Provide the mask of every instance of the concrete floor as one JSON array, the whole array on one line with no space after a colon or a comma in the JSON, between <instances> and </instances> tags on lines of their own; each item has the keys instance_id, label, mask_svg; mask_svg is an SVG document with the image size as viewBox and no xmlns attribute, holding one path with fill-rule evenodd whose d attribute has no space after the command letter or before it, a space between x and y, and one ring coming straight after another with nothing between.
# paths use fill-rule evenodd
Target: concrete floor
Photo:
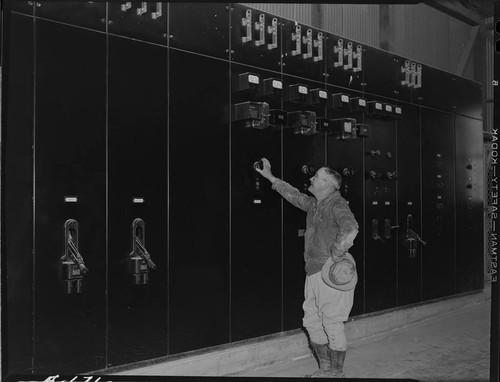
<instances>
[{"instance_id":1,"label":"concrete floor","mask_svg":"<svg viewBox=\"0 0 500 382\"><path fill-rule=\"evenodd\" d=\"M406 378L421 381L489 381L490 299L452 312L444 313L392 331L366 338L350 343L344 367L346 378ZM259 377L301 377L314 371L318 367L311 355L301 358L237 374L238 376Z\"/></svg>"}]
</instances>

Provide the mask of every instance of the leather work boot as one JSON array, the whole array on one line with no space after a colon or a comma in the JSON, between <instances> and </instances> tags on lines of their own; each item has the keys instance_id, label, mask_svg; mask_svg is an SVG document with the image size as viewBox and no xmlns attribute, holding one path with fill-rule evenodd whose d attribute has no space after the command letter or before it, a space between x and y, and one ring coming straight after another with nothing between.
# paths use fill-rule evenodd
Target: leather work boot
<instances>
[{"instance_id":1,"label":"leather work boot","mask_svg":"<svg viewBox=\"0 0 500 382\"><path fill-rule=\"evenodd\" d=\"M338 351L329 349L330 355L331 364L331 368L330 377L337 378L344 378L345 376L344 372L343 371L343 367L346 354L346 351Z\"/></svg>"},{"instance_id":2,"label":"leather work boot","mask_svg":"<svg viewBox=\"0 0 500 382\"><path fill-rule=\"evenodd\" d=\"M321 378L330 377L331 373L331 359L329 351L330 351L328 344L321 345L313 343L311 344L318 359L319 363L319 369L311 375L306 375L306 377L317 378Z\"/></svg>"}]
</instances>

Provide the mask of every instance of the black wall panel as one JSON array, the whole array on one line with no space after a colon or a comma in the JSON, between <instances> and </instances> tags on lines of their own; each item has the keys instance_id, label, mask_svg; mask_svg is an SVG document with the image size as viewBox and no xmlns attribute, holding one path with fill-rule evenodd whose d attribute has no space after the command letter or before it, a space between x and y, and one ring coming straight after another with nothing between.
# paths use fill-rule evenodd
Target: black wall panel
<instances>
[{"instance_id":1,"label":"black wall panel","mask_svg":"<svg viewBox=\"0 0 500 382\"><path fill-rule=\"evenodd\" d=\"M229 59L229 4L221 3L189 3L175 2L169 4L169 45L172 47L220 58Z\"/></svg>"},{"instance_id":2,"label":"black wall panel","mask_svg":"<svg viewBox=\"0 0 500 382\"><path fill-rule=\"evenodd\" d=\"M32 16L34 12L35 2L31 2L26 0L27 1L19 1L9 2L4 5L4 10L8 11L12 10L12 11Z\"/></svg>"},{"instance_id":3,"label":"black wall panel","mask_svg":"<svg viewBox=\"0 0 500 382\"><path fill-rule=\"evenodd\" d=\"M408 235L407 230L410 229L422 238L421 223L421 194L420 139L420 109L405 103L403 107L402 119L397 121L398 163L398 223L399 227L398 234L398 306L419 302L421 298L421 244L411 243L406 239ZM417 251L410 251L413 247Z\"/></svg>"},{"instance_id":4,"label":"black wall panel","mask_svg":"<svg viewBox=\"0 0 500 382\"><path fill-rule=\"evenodd\" d=\"M484 234L481 222L483 218L484 173L483 166L483 136L482 121L456 115L455 120L456 154L456 164L455 171L456 181L455 185L456 205L456 278L457 292L461 292L479 289L483 287L484 274L484 247L483 242Z\"/></svg>"},{"instance_id":5,"label":"black wall panel","mask_svg":"<svg viewBox=\"0 0 500 382\"><path fill-rule=\"evenodd\" d=\"M368 93L375 94L390 98L396 98L405 101L411 101L411 92L409 88L401 85L401 82L404 78L404 74L401 73L401 69L404 65L405 59L403 58L372 47L366 47L363 53L364 75L364 81L366 85L363 90Z\"/></svg>"},{"instance_id":6,"label":"black wall panel","mask_svg":"<svg viewBox=\"0 0 500 382\"><path fill-rule=\"evenodd\" d=\"M281 256L281 196L271 189L270 183L254 170L253 163L264 157L270 160L273 174L281 178L281 128L258 129L246 126L240 122L234 121L231 128L231 340L235 341L281 331L282 303L281 289L282 281ZM231 66L233 88L231 102L235 104L250 101L258 101L259 93L236 92L235 88L239 75L252 71L262 81L267 78L275 78L277 74L235 64ZM279 109L281 105L281 97L267 100L271 109ZM261 320L262 312L266 312L266 320Z\"/></svg>"},{"instance_id":7,"label":"black wall panel","mask_svg":"<svg viewBox=\"0 0 500 382\"><path fill-rule=\"evenodd\" d=\"M433 108L448 111L454 111L453 104L453 93L456 91L453 80L454 76L450 73L443 72L435 68L422 65L422 87L417 89L412 89L412 102L416 104L423 105Z\"/></svg>"},{"instance_id":8,"label":"black wall panel","mask_svg":"<svg viewBox=\"0 0 500 382\"><path fill-rule=\"evenodd\" d=\"M35 342L34 359L36 372L61 373L73 373L105 367L106 289L106 115L106 37L102 34L37 19L36 24L35 188L35 272L34 287L35 299L34 318ZM61 260L65 247L65 223L68 219L75 219L79 225L77 237L79 251L90 271L84 278L81 293L68 294L61 275L63 267ZM76 202L66 201L66 197L76 198Z\"/></svg>"},{"instance_id":9,"label":"black wall panel","mask_svg":"<svg viewBox=\"0 0 500 382\"><path fill-rule=\"evenodd\" d=\"M455 176L454 172L455 164L454 118L452 114L422 108L421 112L422 152L422 166L425 170L422 174L422 232L424 240L428 243L422 250L422 299L426 300L453 294L455 290L455 222L454 209L455 199L454 192Z\"/></svg>"},{"instance_id":10,"label":"black wall panel","mask_svg":"<svg viewBox=\"0 0 500 382\"><path fill-rule=\"evenodd\" d=\"M229 63L171 49L170 54L170 75L169 128L169 180L170 184L169 207L169 235L170 239L169 256L169 338L170 354L225 343L229 340L229 175L229 90Z\"/></svg>"},{"instance_id":11,"label":"black wall panel","mask_svg":"<svg viewBox=\"0 0 500 382\"><path fill-rule=\"evenodd\" d=\"M160 46L109 36L108 97L109 132L108 137L108 223L108 338L108 365L116 365L167 355L167 283L168 279L167 242L168 227L167 222L167 146L167 49ZM133 273L130 269L133 265L130 255L133 251L133 236L132 226L135 219L140 219L144 222L143 233L145 237L144 245L157 268L146 272L148 279L146 284L135 282ZM137 325L142 326L141 330L137 330Z\"/></svg>"},{"instance_id":12,"label":"black wall panel","mask_svg":"<svg viewBox=\"0 0 500 382\"><path fill-rule=\"evenodd\" d=\"M397 290L397 258L396 249L399 230L391 228L397 225L396 208L396 180L387 178L387 173L396 171L396 122L367 116L364 122L370 126L370 137L366 139L364 147L365 153L365 240L365 309L366 313L389 308L396 306ZM374 228L374 221L379 226ZM374 179L371 174L376 174Z\"/></svg>"},{"instance_id":13,"label":"black wall panel","mask_svg":"<svg viewBox=\"0 0 500 382\"><path fill-rule=\"evenodd\" d=\"M2 334L4 339L4 355L8 353L8 364L3 363L3 368L15 373L25 373L30 370L32 365L33 327L32 316L33 304L32 282L33 266L33 242L32 238L33 222L33 154L32 150L33 140L33 87L34 81L33 18L13 14L4 18L9 38L4 55L4 67L3 98L5 124L2 130L3 153L2 162L3 207L2 214L2 239L3 267L2 272L3 298L7 297L8 307L6 316L7 321Z\"/></svg>"},{"instance_id":14,"label":"black wall panel","mask_svg":"<svg viewBox=\"0 0 500 382\"><path fill-rule=\"evenodd\" d=\"M364 66L365 55L364 54L366 50L363 45L355 41L338 36L329 33L325 33L326 64L326 77L329 84L335 85L350 89L361 91L363 90ZM349 64L344 53L340 51L339 40L342 40L343 48L347 48L348 44L351 43L354 50L357 52L357 48L360 44L362 47L361 66L361 70L348 69L346 70L343 65ZM353 61L353 66L357 68L359 64L357 59ZM339 58L339 54L342 54L342 59Z\"/></svg>"},{"instance_id":15,"label":"black wall panel","mask_svg":"<svg viewBox=\"0 0 500 382\"><path fill-rule=\"evenodd\" d=\"M482 97L483 91L481 84L467 79L464 79L453 76L451 79L452 83L450 91L453 112L474 118L481 119L483 110L482 103Z\"/></svg>"},{"instance_id":16,"label":"black wall panel","mask_svg":"<svg viewBox=\"0 0 500 382\"><path fill-rule=\"evenodd\" d=\"M166 45L168 41L167 36L167 12L168 4L160 2L130 2L129 4L125 2L108 2L108 33L126 36L145 41L153 42L159 44Z\"/></svg>"},{"instance_id":17,"label":"black wall panel","mask_svg":"<svg viewBox=\"0 0 500 382\"><path fill-rule=\"evenodd\" d=\"M73 25L101 31L106 31L106 2L93 2L89 1L85 2L65 2L43 1L35 2L35 16L50 20L61 22Z\"/></svg>"},{"instance_id":18,"label":"black wall panel","mask_svg":"<svg viewBox=\"0 0 500 382\"><path fill-rule=\"evenodd\" d=\"M282 44L281 19L273 15L237 4L233 4L231 10L231 61L238 62L280 72L281 70L281 52ZM250 21L250 34L248 34L247 26ZM264 39L261 39L261 31L263 27ZM259 25L259 29L254 28L256 23ZM251 13L247 14L248 10Z\"/></svg>"},{"instance_id":19,"label":"black wall panel","mask_svg":"<svg viewBox=\"0 0 500 382\"><path fill-rule=\"evenodd\" d=\"M316 42L321 39L317 34L323 34L323 32L312 27L287 20L283 20L282 35L283 72L291 75L308 78L315 81L325 82L326 55L324 47L322 55ZM308 38L308 33L310 33L310 43L304 43L304 38ZM310 44L310 51L307 49ZM300 31L295 28L300 27ZM321 42L324 46L324 41Z\"/></svg>"}]
</instances>

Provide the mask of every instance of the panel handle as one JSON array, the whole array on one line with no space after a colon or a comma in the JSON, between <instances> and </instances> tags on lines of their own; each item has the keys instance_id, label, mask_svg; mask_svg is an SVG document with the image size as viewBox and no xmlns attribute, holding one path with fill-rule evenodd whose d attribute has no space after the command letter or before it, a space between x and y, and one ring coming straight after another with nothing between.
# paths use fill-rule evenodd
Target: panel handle
<instances>
[{"instance_id":1,"label":"panel handle","mask_svg":"<svg viewBox=\"0 0 500 382\"><path fill-rule=\"evenodd\" d=\"M383 243L385 243L385 239L384 241L380 236L378 232L378 228L379 224L378 219L373 219L372 222L372 237L374 240L378 240L382 242Z\"/></svg>"},{"instance_id":2,"label":"panel handle","mask_svg":"<svg viewBox=\"0 0 500 382\"><path fill-rule=\"evenodd\" d=\"M141 16L143 14L147 12L147 2L141 2L141 7L139 8L137 8L137 15Z\"/></svg>"},{"instance_id":3,"label":"panel handle","mask_svg":"<svg viewBox=\"0 0 500 382\"><path fill-rule=\"evenodd\" d=\"M334 47L334 53L338 55L337 60L338 61L334 62L334 66L335 68L344 66L343 62L344 62L343 58L344 54L343 43L343 39L339 39L337 43L337 46Z\"/></svg>"},{"instance_id":4,"label":"panel handle","mask_svg":"<svg viewBox=\"0 0 500 382\"><path fill-rule=\"evenodd\" d=\"M322 61L323 59L323 46L324 48L323 42L323 38L324 36L322 32L318 32L317 39L318 40L314 40L314 47L317 48L318 52L318 56L313 57L313 61L316 62Z\"/></svg>"},{"instance_id":5,"label":"panel handle","mask_svg":"<svg viewBox=\"0 0 500 382\"><path fill-rule=\"evenodd\" d=\"M266 45L269 51L278 47L278 20L277 18L273 18L271 24L271 26L268 26L267 30L268 34L271 34L271 44Z\"/></svg>"},{"instance_id":6,"label":"panel handle","mask_svg":"<svg viewBox=\"0 0 500 382\"><path fill-rule=\"evenodd\" d=\"M156 12L152 12L151 15L152 19L156 20L162 16L162 3L160 2L156 2Z\"/></svg>"},{"instance_id":7,"label":"panel handle","mask_svg":"<svg viewBox=\"0 0 500 382\"><path fill-rule=\"evenodd\" d=\"M246 12L246 17L242 18L242 26L246 28L246 36L242 36L242 42L245 43L252 40L252 12L249 8Z\"/></svg>"},{"instance_id":8,"label":"panel handle","mask_svg":"<svg viewBox=\"0 0 500 382\"><path fill-rule=\"evenodd\" d=\"M146 250L145 245L145 224L143 220L138 218L134 220L133 225L133 251L131 256L138 256L147 264L148 268L152 270L156 269L156 266L152 260L150 255L148 251Z\"/></svg>"},{"instance_id":9,"label":"panel handle","mask_svg":"<svg viewBox=\"0 0 500 382\"><path fill-rule=\"evenodd\" d=\"M347 58L347 64L344 65L344 69L347 70L349 70L353 68L353 51L352 46L353 46L352 42L349 42L346 49L344 49L344 56L348 57Z\"/></svg>"},{"instance_id":10,"label":"panel handle","mask_svg":"<svg viewBox=\"0 0 500 382\"><path fill-rule=\"evenodd\" d=\"M358 72L362 71L362 53L363 49L361 45L358 45L354 54L353 52L353 59L356 59L356 67L353 68L353 72Z\"/></svg>"},{"instance_id":11,"label":"panel handle","mask_svg":"<svg viewBox=\"0 0 500 382\"><path fill-rule=\"evenodd\" d=\"M260 13L259 17L259 21L255 23L255 29L259 34L259 39L255 41L255 46L260 46L265 44L265 15Z\"/></svg>"},{"instance_id":12,"label":"panel handle","mask_svg":"<svg viewBox=\"0 0 500 382\"><path fill-rule=\"evenodd\" d=\"M303 53L302 55L303 59L307 59L312 57L313 55L312 48L313 50L313 34L312 29L307 29L306 34L307 35L302 37L303 43L306 44L307 48L307 53Z\"/></svg>"},{"instance_id":13,"label":"panel handle","mask_svg":"<svg viewBox=\"0 0 500 382\"><path fill-rule=\"evenodd\" d=\"M78 249L79 235L79 225L77 221L73 219L68 219L64 225L64 253L60 260L61 260L62 279L64 280L67 294L81 293L82 287L83 276L89 272L89 270L86 266L83 258Z\"/></svg>"},{"instance_id":14,"label":"panel handle","mask_svg":"<svg viewBox=\"0 0 500 382\"><path fill-rule=\"evenodd\" d=\"M292 37L292 41L295 41L295 50L291 51L292 56L296 56L301 54L301 26L299 25L295 25L294 30L291 37Z\"/></svg>"},{"instance_id":15,"label":"panel handle","mask_svg":"<svg viewBox=\"0 0 500 382\"><path fill-rule=\"evenodd\" d=\"M69 263L75 264L80 270L82 275L86 274L90 270L85 266L83 258L79 252L78 247L78 232L79 226L77 221L73 219L68 219L65 223L65 255L63 256L63 260Z\"/></svg>"}]
</instances>

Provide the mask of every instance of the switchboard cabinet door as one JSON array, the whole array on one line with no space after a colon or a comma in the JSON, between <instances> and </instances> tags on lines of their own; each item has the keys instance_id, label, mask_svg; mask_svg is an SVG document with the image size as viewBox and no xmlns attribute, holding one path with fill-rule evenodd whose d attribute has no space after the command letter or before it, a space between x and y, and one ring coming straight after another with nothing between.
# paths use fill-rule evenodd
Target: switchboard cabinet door
<instances>
[{"instance_id":1,"label":"switchboard cabinet door","mask_svg":"<svg viewBox=\"0 0 500 382\"><path fill-rule=\"evenodd\" d=\"M281 36L281 19L275 16L262 11L238 4L233 4L231 10L231 59L235 62L243 63L279 72L281 71L281 51L282 47Z\"/></svg>"},{"instance_id":2,"label":"switchboard cabinet door","mask_svg":"<svg viewBox=\"0 0 500 382\"><path fill-rule=\"evenodd\" d=\"M8 7L13 11L19 13L27 15L33 16L35 4L36 3L31 1L25 0L21 1L16 1L5 4L4 10L8 10L7 6Z\"/></svg>"},{"instance_id":3,"label":"switchboard cabinet door","mask_svg":"<svg viewBox=\"0 0 500 382\"><path fill-rule=\"evenodd\" d=\"M367 48L358 42L335 35L329 33L325 33L325 37L326 73L327 82L330 84L350 89L361 91L363 90L364 77L366 69L366 55L365 53ZM344 54L350 51L350 54Z\"/></svg>"},{"instance_id":4,"label":"switchboard cabinet door","mask_svg":"<svg viewBox=\"0 0 500 382\"><path fill-rule=\"evenodd\" d=\"M420 214L421 208L421 173L420 126L420 111L418 107L403 105L402 119L397 121L397 131L398 171L399 179L397 183L398 187L398 223L399 227L398 246L398 306L419 302L421 299L421 251L422 245L412 233L418 234L425 242L425 237L422 237L421 218Z\"/></svg>"},{"instance_id":5,"label":"switchboard cabinet door","mask_svg":"<svg viewBox=\"0 0 500 382\"><path fill-rule=\"evenodd\" d=\"M450 92L453 112L474 118L481 119L483 116L483 103L482 99L483 93L483 87L480 83L464 78L454 76L451 78L452 82Z\"/></svg>"},{"instance_id":6,"label":"switchboard cabinet door","mask_svg":"<svg viewBox=\"0 0 500 382\"><path fill-rule=\"evenodd\" d=\"M288 330L300 328L302 324L304 295L305 270L304 255L304 235L306 228L306 213L284 200L283 205L283 330ZM325 134L320 134L308 136L296 134L290 129L285 129L283 133L283 179L302 192L311 196L307 189L310 184L310 179L319 168L325 165ZM304 173L304 166L312 168L311 173Z\"/></svg>"},{"instance_id":7,"label":"switchboard cabinet door","mask_svg":"<svg viewBox=\"0 0 500 382\"><path fill-rule=\"evenodd\" d=\"M283 33L282 42L283 68L283 72L294 76L303 77L320 82L325 82L326 54L326 45L324 39L325 37L324 32L306 25L297 23L289 20L283 20L282 33Z\"/></svg>"},{"instance_id":8,"label":"switchboard cabinet door","mask_svg":"<svg viewBox=\"0 0 500 382\"><path fill-rule=\"evenodd\" d=\"M4 72L9 75L4 77L3 88L7 107L3 111L6 123L2 127L2 149L3 153L2 164L3 181L2 220L2 250L5 268L4 278L2 280L6 298L4 302L6 308L6 330L9 342L5 342L4 354L7 354L8 364L4 364L4 371L10 373L28 373L32 367L32 339L33 333L32 310L33 295L32 291L33 259L33 155L33 70L34 66L33 21L30 17L7 13L4 28L9 39L4 55Z\"/></svg>"},{"instance_id":9,"label":"switchboard cabinet door","mask_svg":"<svg viewBox=\"0 0 500 382\"><path fill-rule=\"evenodd\" d=\"M79 2L39 1L35 2L34 12L35 16L71 25L97 30L104 32L106 29L106 2L83 1Z\"/></svg>"},{"instance_id":10,"label":"switchboard cabinet door","mask_svg":"<svg viewBox=\"0 0 500 382\"><path fill-rule=\"evenodd\" d=\"M427 244L422 250L422 299L427 300L453 294L456 290L455 285L456 260L455 251L455 218L454 214L455 196L454 192L455 174L455 154L454 119L452 114L422 108L421 115L422 147L422 217L423 237Z\"/></svg>"},{"instance_id":11,"label":"switchboard cabinet door","mask_svg":"<svg viewBox=\"0 0 500 382\"><path fill-rule=\"evenodd\" d=\"M35 220L34 341L34 363L36 373L78 373L105 367L106 297L106 121L105 117L106 61L106 40L104 35L82 29L37 19L36 26L35 180ZM83 265L89 270L86 275Z\"/></svg>"},{"instance_id":12,"label":"switchboard cabinet door","mask_svg":"<svg viewBox=\"0 0 500 382\"><path fill-rule=\"evenodd\" d=\"M396 248L398 237L396 214L396 180L388 178L388 173L394 172L396 168L396 121L366 117L364 122L370 126L370 137L365 140L365 230L365 313L396 307L397 300L397 260Z\"/></svg>"},{"instance_id":13,"label":"switchboard cabinet door","mask_svg":"<svg viewBox=\"0 0 500 382\"><path fill-rule=\"evenodd\" d=\"M168 4L161 2L108 2L108 33L113 34L130 37L140 40L166 45L168 40L167 35L167 10Z\"/></svg>"},{"instance_id":14,"label":"switchboard cabinet door","mask_svg":"<svg viewBox=\"0 0 500 382\"><path fill-rule=\"evenodd\" d=\"M484 272L484 252L483 239L484 235L483 218L484 197L483 144L483 136L482 121L456 115L455 120L456 154L456 168L455 172L456 178L455 188L456 198L456 236L457 240L456 265L456 278L457 292L464 292L483 288Z\"/></svg>"},{"instance_id":15,"label":"switchboard cabinet door","mask_svg":"<svg viewBox=\"0 0 500 382\"><path fill-rule=\"evenodd\" d=\"M445 72L435 68L424 65L422 67L422 86L416 89L412 89L412 103L423 105L436 109L451 112L455 112L454 103L456 88L454 90L454 76L450 73Z\"/></svg>"},{"instance_id":16,"label":"switchboard cabinet door","mask_svg":"<svg viewBox=\"0 0 500 382\"><path fill-rule=\"evenodd\" d=\"M229 287L230 283L229 234L229 205L230 201L229 184L229 63L185 52L170 50L169 103L169 259L169 349L172 354L229 342Z\"/></svg>"},{"instance_id":17,"label":"switchboard cabinet door","mask_svg":"<svg viewBox=\"0 0 500 382\"><path fill-rule=\"evenodd\" d=\"M367 47L363 54L364 74L364 81L366 84L364 91L371 94L375 94L390 98L399 99L405 101L411 101L411 93L410 88L406 85L402 85L401 81L405 80L405 76L401 71L407 60L403 58L373 47Z\"/></svg>"},{"instance_id":18,"label":"switchboard cabinet door","mask_svg":"<svg viewBox=\"0 0 500 382\"><path fill-rule=\"evenodd\" d=\"M338 172L342 177L341 195L348 201L350 209L359 225L359 231L353 246L349 249L349 253L355 258L358 277L358 282L355 291L354 304L350 314L352 316L364 313L364 292L363 288L364 280L364 250L363 243L364 229L363 225L364 203L363 185L364 181L363 165L364 149L364 141L370 138L345 139L347 140L340 139L330 133L326 137L326 165ZM345 113L343 117L358 118L359 123L363 122L362 115L358 115ZM340 112L329 110L328 117L333 119L339 117ZM330 86L328 89L330 94L336 94L339 90Z\"/></svg>"},{"instance_id":19,"label":"switchboard cabinet door","mask_svg":"<svg viewBox=\"0 0 500 382\"><path fill-rule=\"evenodd\" d=\"M169 45L174 48L220 58L229 59L229 25L230 21L229 16L229 4L225 3L192 3L174 2L169 4Z\"/></svg>"},{"instance_id":20,"label":"switchboard cabinet door","mask_svg":"<svg viewBox=\"0 0 500 382\"><path fill-rule=\"evenodd\" d=\"M108 244L109 248L107 273L108 289L108 367L167 355L167 308L168 298L167 283L168 279L167 244L167 157L168 153L167 128L167 48L117 37L110 36L108 58L108 212ZM147 263L146 251L153 264Z\"/></svg>"},{"instance_id":21,"label":"switchboard cabinet door","mask_svg":"<svg viewBox=\"0 0 500 382\"><path fill-rule=\"evenodd\" d=\"M281 196L271 188L271 183L254 170L254 163L264 157L270 160L273 174L281 178L281 127L258 128L247 125L248 120L235 120L234 114L231 126L231 341L236 341L256 337L281 331L282 304L281 233ZM235 64L231 68L233 84L238 83L238 79L250 71L262 81L275 78L277 74ZM248 102L259 102L259 92L245 92L233 87L231 101L233 105ZM281 96L267 99L270 109L281 109ZM262 312L266 312L266 320L261 320Z\"/></svg>"}]
</instances>

